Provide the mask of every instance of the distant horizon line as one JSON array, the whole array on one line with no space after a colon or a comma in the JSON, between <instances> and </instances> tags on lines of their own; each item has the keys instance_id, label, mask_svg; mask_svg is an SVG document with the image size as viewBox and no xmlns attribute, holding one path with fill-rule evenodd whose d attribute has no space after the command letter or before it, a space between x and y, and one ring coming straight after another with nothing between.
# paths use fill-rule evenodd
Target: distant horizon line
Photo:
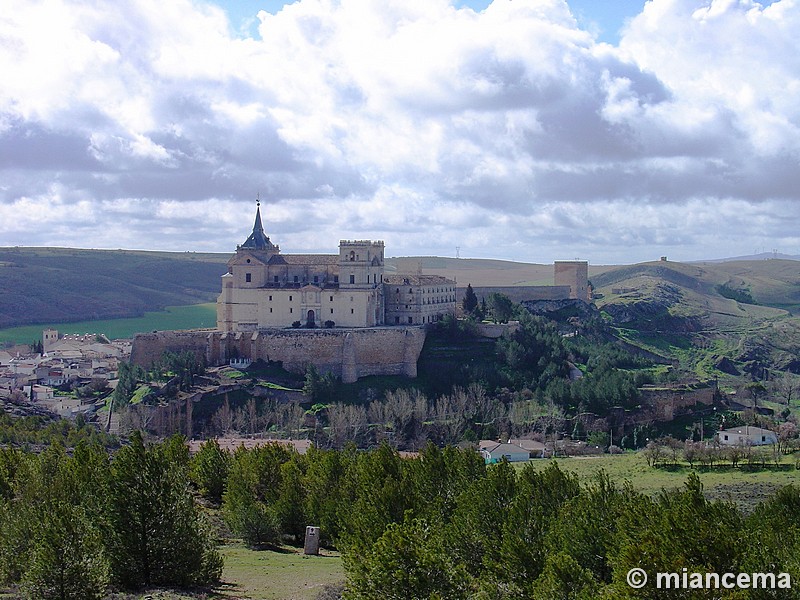
<instances>
[{"instance_id":1,"label":"distant horizon line","mask_svg":"<svg viewBox=\"0 0 800 600\"><path fill-rule=\"evenodd\" d=\"M631 262L607 263L593 263L591 259L581 258L566 258L554 259L549 262L527 262L516 259L483 257L471 257L425 254L387 257L387 259L397 260L426 258L459 261L493 261L508 262L523 265L546 265L561 261L586 261L590 266L599 267L628 266L639 264L666 262L680 263L684 264L745 261L780 260L800 261L800 255L795 255L766 251L761 253L713 258L707 258L687 260L669 260L668 256L650 260ZM12 246L0 246L0 251L27 250L55 250L92 252L153 253L181 255L191 254L228 256L233 253L222 251L141 249L131 248L88 248L64 246L32 246L14 245ZM287 254L322 254L326 255L335 253L293 252Z\"/></svg>"}]
</instances>

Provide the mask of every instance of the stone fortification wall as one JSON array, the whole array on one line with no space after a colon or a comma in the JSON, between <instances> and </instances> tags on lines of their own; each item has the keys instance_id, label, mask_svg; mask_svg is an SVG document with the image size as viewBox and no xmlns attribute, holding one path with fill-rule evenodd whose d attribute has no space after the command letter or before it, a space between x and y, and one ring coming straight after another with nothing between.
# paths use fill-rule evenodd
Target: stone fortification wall
<instances>
[{"instance_id":1,"label":"stone fortification wall","mask_svg":"<svg viewBox=\"0 0 800 600\"><path fill-rule=\"evenodd\" d=\"M188 330L184 331L154 331L150 333L143 333L135 335L131 350L131 362L147 368L160 359L164 352L175 352L190 351L199 356L207 355L207 338L217 330Z\"/></svg>"},{"instance_id":2,"label":"stone fortification wall","mask_svg":"<svg viewBox=\"0 0 800 600\"><path fill-rule=\"evenodd\" d=\"M416 378L418 361L426 336L422 327L382 327L376 328L290 330L281 329L231 333L216 331L164 331L137 335L134 339L131 359L134 363L147 367L159 358L164 351L190 350L205 355L208 365L226 364L231 358L248 358L252 360L281 361L286 370L303 374L308 364L312 364L321 372L331 372L347 383L369 375L404 375Z\"/></svg>"},{"instance_id":3,"label":"stone fortification wall","mask_svg":"<svg viewBox=\"0 0 800 600\"><path fill-rule=\"evenodd\" d=\"M568 286L511 286L489 287L472 287L479 301L483 298L487 298L492 293L500 293L506 295L514 302L520 303L524 301L543 300L558 300L570 298L571 288ZM466 291L466 287L457 287L457 300L460 306Z\"/></svg>"}]
</instances>

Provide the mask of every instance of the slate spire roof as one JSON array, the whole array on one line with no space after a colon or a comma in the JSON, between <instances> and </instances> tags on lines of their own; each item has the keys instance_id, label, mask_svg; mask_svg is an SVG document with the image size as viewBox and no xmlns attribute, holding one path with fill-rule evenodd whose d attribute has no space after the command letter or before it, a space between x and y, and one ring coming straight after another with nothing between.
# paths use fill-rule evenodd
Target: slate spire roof
<instances>
[{"instance_id":1,"label":"slate spire roof","mask_svg":"<svg viewBox=\"0 0 800 600\"><path fill-rule=\"evenodd\" d=\"M260 201L257 201L257 210L254 224L252 232L245 242L241 246L241 248L264 249L268 249L273 248L269 238L265 235L260 214Z\"/></svg>"}]
</instances>

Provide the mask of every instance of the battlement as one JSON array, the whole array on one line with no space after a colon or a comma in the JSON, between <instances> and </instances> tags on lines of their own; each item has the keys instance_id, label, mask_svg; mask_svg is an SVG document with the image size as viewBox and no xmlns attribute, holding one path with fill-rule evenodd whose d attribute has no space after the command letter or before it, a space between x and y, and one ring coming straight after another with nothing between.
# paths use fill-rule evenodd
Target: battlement
<instances>
[{"instance_id":1,"label":"battlement","mask_svg":"<svg viewBox=\"0 0 800 600\"><path fill-rule=\"evenodd\" d=\"M385 245L383 240L340 240L339 245L342 246L356 246L369 247L367 246L375 247L375 246L383 248Z\"/></svg>"}]
</instances>

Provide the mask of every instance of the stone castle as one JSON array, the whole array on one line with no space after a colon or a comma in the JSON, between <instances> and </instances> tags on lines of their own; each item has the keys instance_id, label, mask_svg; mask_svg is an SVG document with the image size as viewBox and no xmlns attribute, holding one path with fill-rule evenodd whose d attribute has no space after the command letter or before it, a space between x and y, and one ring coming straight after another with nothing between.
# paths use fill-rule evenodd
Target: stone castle
<instances>
[{"instance_id":1,"label":"stone castle","mask_svg":"<svg viewBox=\"0 0 800 600\"><path fill-rule=\"evenodd\" d=\"M426 336L424 327L456 313L456 283L442 276L417 274L385 274L384 269L384 241L340 241L338 255L283 254L264 232L259 204L252 232L227 263L227 271L222 277L222 290L217 302L217 329L212 331L164 331L136 335L130 360L145 367L159 359L164 351L190 350L205 357L207 364L223 364L234 358L281 362L286 370L303 373L309 364L324 372L331 372L347 383L369 375L395 375L416 376L418 359Z\"/></svg>"},{"instance_id":2,"label":"stone castle","mask_svg":"<svg viewBox=\"0 0 800 600\"><path fill-rule=\"evenodd\" d=\"M331 372L347 384L367 375L395 375L416 376L418 359L426 337L425 327L453 314L463 292L453 280L437 275L386 273L384 269L384 241L340 241L338 254L283 254L264 232L259 203L252 232L228 262L217 304L217 326L216 330L163 331L136 335L130 358L136 365L149 366L166 351L193 351L211 365L225 364L232 359L278 361L289 371L301 373L311 364L322 372ZM589 298L587 262L581 261L560 261L555 264L555 286L513 288L515 297L525 290L529 299Z\"/></svg>"}]
</instances>

